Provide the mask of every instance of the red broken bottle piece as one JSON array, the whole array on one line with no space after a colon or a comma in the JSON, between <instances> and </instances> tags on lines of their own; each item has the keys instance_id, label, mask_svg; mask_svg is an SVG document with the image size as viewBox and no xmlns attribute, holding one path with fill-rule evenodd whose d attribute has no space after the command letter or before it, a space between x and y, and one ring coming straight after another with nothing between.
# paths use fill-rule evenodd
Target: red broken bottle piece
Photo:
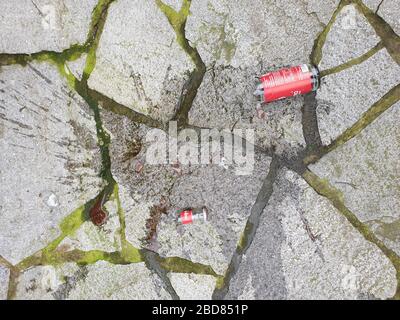
<instances>
[{"instance_id":1,"label":"red broken bottle piece","mask_svg":"<svg viewBox=\"0 0 400 320\"><path fill-rule=\"evenodd\" d=\"M106 221L108 217L108 216L107 212L104 211L102 207L104 198L104 195L102 198L98 199L98 200L90 210L89 213L90 218L93 224L94 224L97 226L103 225Z\"/></svg>"},{"instance_id":2,"label":"red broken bottle piece","mask_svg":"<svg viewBox=\"0 0 400 320\"><path fill-rule=\"evenodd\" d=\"M318 68L312 65L303 64L298 66L286 68L267 73L259 78L260 82L258 85L254 94L259 97L262 102L266 103L298 95L302 95L318 89L320 82Z\"/></svg>"}]
</instances>

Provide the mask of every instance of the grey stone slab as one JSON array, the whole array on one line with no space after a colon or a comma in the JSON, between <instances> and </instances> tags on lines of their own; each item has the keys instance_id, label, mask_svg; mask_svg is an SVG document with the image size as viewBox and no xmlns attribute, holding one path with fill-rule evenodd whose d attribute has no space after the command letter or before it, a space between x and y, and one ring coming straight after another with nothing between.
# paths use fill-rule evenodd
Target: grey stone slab
<instances>
[{"instance_id":1,"label":"grey stone slab","mask_svg":"<svg viewBox=\"0 0 400 320\"><path fill-rule=\"evenodd\" d=\"M199 90L189 115L189 123L196 126L220 129L255 129L255 144L264 148L274 148L277 153L282 154L292 148L293 152L305 144L301 123L302 116L301 110L304 100L301 96L260 106L253 94L256 84L257 67L238 68L220 66L208 71Z\"/></svg>"},{"instance_id":2,"label":"grey stone slab","mask_svg":"<svg viewBox=\"0 0 400 320\"><path fill-rule=\"evenodd\" d=\"M96 0L79 1L79 0L21 0L17 1L2 1L0 4L0 53L32 53L44 50L61 51L68 48L74 44L83 44L86 40L90 25L92 11L97 4Z\"/></svg>"},{"instance_id":3,"label":"grey stone slab","mask_svg":"<svg viewBox=\"0 0 400 320\"><path fill-rule=\"evenodd\" d=\"M275 210L275 206L279 200L279 195L275 194L269 203L262 213L257 231L250 247L244 256L236 274L231 280L229 290L226 299L241 300L267 299L282 300L287 298L286 282L282 262L281 251L286 239L281 221L281 217L278 210Z\"/></svg>"},{"instance_id":4,"label":"grey stone slab","mask_svg":"<svg viewBox=\"0 0 400 320\"><path fill-rule=\"evenodd\" d=\"M297 175L289 171L282 171L274 187L274 192L261 218L259 227L252 244L247 252L238 272L231 282L229 298L272 299L355 299L367 296L384 299L393 296L396 290L395 268L376 246L366 241L332 205L328 200L320 196Z\"/></svg>"},{"instance_id":5,"label":"grey stone slab","mask_svg":"<svg viewBox=\"0 0 400 320\"><path fill-rule=\"evenodd\" d=\"M147 269L144 263L138 263L127 265L114 265L101 261L87 267L87 273L86 277L77 283L68 296L69 300L81 299L100 300L165 300L171 298L163 286L162 282L159 277Z\"/></svg>"},{"instance_id":6,"label":"grey stone slab","mask_svg":"<svg viewBox=\"0 0 400 320\"><path fill-rule=\"evenodd\" d=\"M81 80L82 78L83 72L85 67L87 55L85 54L82 55L82 56L77 59L73 61L69 61L66 63L69 70L78 80Z\"/></svg>"},{"instance_id":7,"label":"grey stone slab","mask_svg":"<svg viewBox=\"0 0 400 320\"><path fill-rule=\"evenodd\" d=\"M86 251L93 250L99 250L107 252L113 252L121 250L120 228L117 198L116 200L113 195L110 200L104 203L103 210L107 212L108 216L106 221L101 226L97 226L90 221L85 221L76 232L65 238L59 245L63 250L68 251L75 249Z\"/></svg>"},{"instance_id":8,"label":"grey stone slab","mask_svg":"<svg viewBox=\"0 0 400 320\"><path fill-rule=\"evenodd\" d=\"M166 120L172 117L184 84L188 78L188 73L194 68L190 59L177 43L175 33L164 15L154 1L123 0L113 3L110 7L109 12L97 53L97 63L88 83L90 87L102 93L134 110L162 120Z\"/></svg>"},{"instance_id":9,"label":"grey stone slab","mask_svg":"<svg viewBox=\"0 0 400 320\"><path fill-rule=\"evenodd\" d=\"M217 272L223 273L232 255L263 180L268 172L270 158L255 153L254 168L248 175L237 175L237 165L219 162L187 165L181 163L177 167L170 163L155 165L148 163L146 156L152 142L147 140L147 134L153 130L144 126L134 126L130 121L103 111L105 125L111 136L111 154L113 175L119 186L121 205L125 212L126 220L126 237L136 247L147 246L165 256L178 256L213 266ZM177 211L188 206L196 207L206 205L210 210L210 222L198 225L177 226L175 222ZM166 207L167 214L162 214L156 219L157 231L149 245L143 241L150 233L145 221L150 218L151 211L161 205ZM205 244L210 250L203 251ZM178 143L178 149L182 146Z\"/></svg>"},{"instance_id":10,"label":"grey stone slab","mask_svg":"<svg viewBox=\"0 0 400 320\"><path fill-rule=\"evenodd\" d=\"M216 280L213 276L205 275L199 275L191 273L190 274L178 273L171 273L167 276L169 276L171 283L178 295L181 300L211 300L213 291L214 291Z\"/></svg>"},{"instance_id":11,"label":"grey stone slab","mask_svg":"<svg viewBox=\"0 0 400 320\"><path fill-rule=\"evenodd\" d=\"M195 45L206 64L210 66L214 63L225 65L230 65L235 68L248 68L262 62L266 69L277 65L307 62L313 45L314 39L322 27L320 23L316 17L307 13L307 8L297 1L266 1L258 0L249 2L245 1L238 2L213 0L208 2L200 1L194 1L191 6L191 14L187 22L186 33L188 39Z\"/></svg>"},{"instance_id":12,"label":"grey stone slab","mask_svg":"<svg viewBox=\"0 0 400 320\"><path fill-rule=\"evenodd\" d=\"M84 101L70 90L66 82L59 75L55 67L45 63L34 63L24 67L17 66L3 67L0 76L0 145L3 151L0 163L0 192L1 196L0 217L0 254L11 263L16 263L45 246L59 234L58 225L64 217L96 196L102 188L103 181L99 178L100 166L100 153L97 145L96 130L93 114Z\"/></svg>"},{"instance_id":13,"label":"grey stone slab","mask_svg":"<svg viewBox=\"0 0 400 320\"><path fill-rule=\"evenodd\" d=\"M19 276L15 295L15 299L20 300L47 300L64 299L69 292L76 284L79 279L86 277L87 271L85 267L80 268L76 265L72 263L68 263L57 267L49 266L39 266L31 268L25 271Z\"/></svg>"},{"instance_id":14,"label":"grey stone slab","mask_svg":"<svg viewBox=\"0 0 400 320\"><path fill-rule=\"evenodd\" d=\"M16 299L23 300L52 300L56 299L77 300L130 300L153 299L170 299L169 294L165 290L161 281L158 276L149 271L143 263L139 263L127 265L114 265L104 261L100 261L90 265L81 267L71 263L62 265L57 267L49 266L40 266L32 268L24 272L19 278L16 295Z\"/></svg>"}]
</instances>

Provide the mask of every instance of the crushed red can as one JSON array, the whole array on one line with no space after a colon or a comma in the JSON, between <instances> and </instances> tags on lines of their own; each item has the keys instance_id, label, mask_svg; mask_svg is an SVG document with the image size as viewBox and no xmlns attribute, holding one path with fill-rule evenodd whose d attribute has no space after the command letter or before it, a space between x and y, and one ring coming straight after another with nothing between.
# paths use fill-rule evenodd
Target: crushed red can
<instances>
[{"instance_id":1,"label":"crushed red can","mask_svg":"<svg viewBox=\"0 0 400 320\"><path fill-rule=\"evenodd\" d=\"M204 222L208 220L208 209L204 206L200 208L187 208L180 211L178 215L177 221L181 224L190 224L196 221L200 221Z\"/></svg>"},{"instance_id":2,"label":"crushed red can","mask_svg":"<svg viewBox=\"0 0 400 320\"><path fill-rule=\"evenodd\" d=\"M271 72L265 74L259 78L260 82L257 86L256 90L254 94L259 97L262 102L266 103L298 95L302 95L318 89L320 83L319 76L319 71L316 66L305 64L302 65L286 68Z\"/></svg>"}]
</instances>

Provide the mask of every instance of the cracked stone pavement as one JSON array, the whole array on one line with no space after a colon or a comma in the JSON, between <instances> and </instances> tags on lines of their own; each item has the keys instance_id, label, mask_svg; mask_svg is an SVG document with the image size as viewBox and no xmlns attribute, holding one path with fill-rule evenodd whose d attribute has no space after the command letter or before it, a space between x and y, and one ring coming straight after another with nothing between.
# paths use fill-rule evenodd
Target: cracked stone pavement
<instances>
[{"instance_id":1,"label":"cracked stone pavement","mask_svg":"<svg viewBox=\"0 0 400 320\"><path fill-rule=\"evenodd\" d=\"M242 1L214 0L22 0L15 2L0 0L0 250L0 299L400 299L400 57L400 5L398 0L251 0ZM145 136L153 129L169 134L168 123L176 120L177 129L254 129L255 169L248 175L237 175L234 167L215 164L177 167L169 164L151 165L146 162L146 153L150 146ZM253 93L258 75L272 68L310 62L321 69L321 86L318 92L268 104L260 116ZM208 223L178 226L174 222L177 208L204 205L211 210ZM92 208L101 203L109 216L103 225L95 226L89 216Z\"/></svg>"}]
</instances>

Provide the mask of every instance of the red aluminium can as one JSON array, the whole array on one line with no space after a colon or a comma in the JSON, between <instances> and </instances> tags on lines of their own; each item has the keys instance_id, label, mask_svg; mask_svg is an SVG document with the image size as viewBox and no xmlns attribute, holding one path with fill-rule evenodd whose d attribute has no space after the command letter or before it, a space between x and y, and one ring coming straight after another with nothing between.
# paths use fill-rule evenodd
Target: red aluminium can
<instances>
[{"instance_id":1,"label":"red aluminium can","mask_svg":"<svg viewBox=\"0 0 400 320\"><path fill-rule=\"evenodd\" d=\"M202 221L207 221L208 219L208 210L205 206L200 208L188 208L183 210L179 212L178 219L177 219L179 223L184 224L190 224L197 220Z\"/></svg>"},{"instance_id":2,"label":"red aluminium can","mask_svg":"<svg viewBox=\"0 0 400 320\"><path fill-rule=\"evenodd\" d=\"M317 90L319 86L319 72L317 67L310 65L305 64L297 66L290 67L267 73L260 77L260 81L254 94L260 97L261 101L266 103L286 98L304 94Z\"/></svg>"}]
</instances>

